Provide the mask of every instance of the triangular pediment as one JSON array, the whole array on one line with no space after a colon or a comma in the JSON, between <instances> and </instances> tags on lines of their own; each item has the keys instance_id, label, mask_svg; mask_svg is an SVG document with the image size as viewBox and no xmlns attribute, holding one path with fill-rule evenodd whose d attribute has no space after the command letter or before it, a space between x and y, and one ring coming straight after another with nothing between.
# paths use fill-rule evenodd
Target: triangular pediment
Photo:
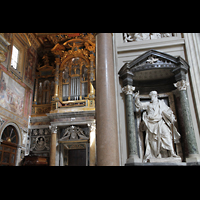
<instances>
[{"instance_id":1,"label":"triangular pediment","mask_svg":"<svg viewBox=\"0 0 200 200\"><path fill-rule=\"evenodd\" d=\"M171 79L171 82L175 81L174 80L174 76L177 81L187 78L185 74L188 72L189 67L188 63L182 58L180 56L176 57L173 56L163 52L157 50L151 49L130 62L123 65L118 74L123 81L123 85L130 85L135 81L154 81L162 79Z\"/></svg>"},{"instance_id":2,"label":"triangular pediment","mask_svg":"<svg viewBox=\"0 0 200 200\"><path fill-rule=\"evenodd\" d=\"M152 49L148 51L138 57L129 63L130 68L131 68L135 66L148 60L150 56L151 57L158 58L164 60L169 61L167 62L177 63L177 58L168 54Z\"/></svg>"},{"instance_id":3,"label":"triangular pediment","mask_svg":"<svg viewBox=\"0 0 200 200\"><path fill-rule=\"evenodd\" d=\"M179 56L180 57L175 57L171 55L153 49L146 52L129 63L129 68L131 72L142 71L152 69L176 69L181 63L187 72L189 65Z\"/></svg>"}]
</instances>

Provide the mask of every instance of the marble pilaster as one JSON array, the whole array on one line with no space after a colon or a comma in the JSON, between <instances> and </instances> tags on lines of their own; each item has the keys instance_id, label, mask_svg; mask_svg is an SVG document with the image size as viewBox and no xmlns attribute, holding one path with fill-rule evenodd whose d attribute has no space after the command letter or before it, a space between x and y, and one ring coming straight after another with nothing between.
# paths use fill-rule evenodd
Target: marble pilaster
<instances>
[{"instance_id":1,"label":"marble pilaster","mask_svg":"<svg viewBox=\"0 0 200 200\"><path fill-rule=\"evenodd\" d=\"M95 123L92 123L88 124L88 126L90 130L90 159L89 157L90 162L90 166L95 166L96 164L96 125Z\"/></svg>"},{"instance_id":2,"label":"marble pilaster","mask_svg":"<svg viewBox=\"0 0 200 200\"><path fill-rule=\"evenodd\" d=\"M134 110L133 93L134 89L135 91L135 87L129 85L122 87L122 90L125 94L125 103L126 119L127 131L129 151L129 155L127 160L126 163L132 163L141 162L141 161L138 156L137 149L136 133L135 128L135 123Z\"/></svg>"},{"instance_id":3,"label":"marble pilaster","mask_svg":"<svg viewBox=\"0 0 200 200\"><path fill-rule=\"evenodd\" d=\"M192 119L189 106L188 97L186 91L187 86L189 85L185 80L181 80L174 84L177 88L179 92L180 98L181 109L184 122L185 131L186 143L188 150L188 154L186 158L186 162L190 163L191 162L200 162L200 159L197 144L196 140L193 126Z\"/></svg>"},{"instance_id":4,"label":"marble pilaster","mask_svg":"<svg viewBox=\"0 0 200 200\"><path fill-rule=\"evenodd\" d=\"M51 126L51 141L50 156L50 166L55 166L56 164L56 145L57 131L57 126Z\"/></svg>"},{"instance_id":5,"label":"marble pilaster","mask_svg":"<svg viewBox=\"0 0 200 200\"><path fill-rule=\"evenodd\" d=\"M112 37L112 33L98 33L96 36L96 119L97 123L96 127L97 133L96 138L97 136L97 166L106 166L119 165L119 155L117 123L116 103L115 94L114 69L113 54Z\"/></svg>"}]
</instances>

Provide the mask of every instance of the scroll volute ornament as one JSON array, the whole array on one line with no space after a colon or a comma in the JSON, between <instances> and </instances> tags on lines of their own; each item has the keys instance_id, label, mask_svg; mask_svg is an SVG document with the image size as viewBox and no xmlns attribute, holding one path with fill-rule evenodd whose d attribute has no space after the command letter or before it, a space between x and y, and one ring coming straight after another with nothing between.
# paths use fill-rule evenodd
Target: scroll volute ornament
<instances>
[{"instance_id":1,"label":"scroll volute ornament","mask_svg":"<svg viewBox=\"0 0 200 200\"><path fill-rule=\"evenodd\" d=\"M66 48L62 45L58 44L56 44L51 50L53 54L58 55L61 57L62 57L63 53L63 52L65 49Z\"/></svg>"}]
</instances>

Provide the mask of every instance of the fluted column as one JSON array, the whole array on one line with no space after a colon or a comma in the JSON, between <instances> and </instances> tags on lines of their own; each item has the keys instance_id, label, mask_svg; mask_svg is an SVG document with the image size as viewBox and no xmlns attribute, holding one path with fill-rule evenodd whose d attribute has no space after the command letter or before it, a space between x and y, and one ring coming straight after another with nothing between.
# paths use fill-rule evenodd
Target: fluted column
<instances>
[{"instance_id":1,"label":"fluted column","mask_svg":"<svg viewBox=\"0 0 200 200\"><path fill-rule=\"evenodd\" d=\"M106 166L119 165L119 156L118 141L117 122L116 103L115 94L114 71L113 53L112 40L112 33L98 33L96 36L96 96L96 116L97 126L96 124L97 132L97 166Z\"/></svg>"},{"instance_id":2,"label":"fluted column","mask_svg":"<svg viewBox=\"0 0 200 200\"><path fill-rule=\"evenodd\" d=\"M137 151L137 144L136 137L135 124L134 109L133 92L135 89L136 88L130 85L127 85L122 88L122 90L125 94L125 101L126 119L127 133L128 139L129 153L128 158L126 162L127 163L131 163L142 162L141 159L139 159Z\"/></svg>"},{"instance_id":3,"label":"fluted column","mask_svg":"<svg viewBox=\"0 0 200 200\"><path fill-rule=\"evenodd\" d=\"M187 86L190 84L185 81L186 80L181 80L174 84L177 88L179 92L180 98L181 109L183 118L183 122L185 130L186 144L188 150L186 160L187 163L193 163L200 162L200 158L199 154L196 140L193 126L192 119L189 106L188 97L186 91Z\"/></svg>"},{"instance_id":4,"label":"fluted column","mask_svg":"<svg viewBox=\"0 0 200 200\"><path fill-rule=\"evenodd\" d=\"M56 144L57 130L57 126L53 126L49 127L51 128L51 141L50 156L50 166L55 166L56 160Z\"/></svg>"}]
</instances>

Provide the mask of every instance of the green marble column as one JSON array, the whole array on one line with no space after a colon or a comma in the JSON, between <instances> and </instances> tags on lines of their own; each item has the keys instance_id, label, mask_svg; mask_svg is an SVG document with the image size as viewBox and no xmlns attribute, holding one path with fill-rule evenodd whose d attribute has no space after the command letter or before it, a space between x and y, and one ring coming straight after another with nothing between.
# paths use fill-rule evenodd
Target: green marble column
<instances>
[{"instance_id":1,"label":"green marble column","mask_svg":"<svg viewBox=\"0 0 200 200\"><path fill-rule=\"evenodd\" d=\"M180 100L182 111L183 118L184 120L186 136L187 141L188 145L188 153L191 154L198 154L198 152L196 140L193 126L192 121L191 115L190 112L188 99L187 95L186 90L181 90L179 91L180 95Z\"/></svg>"},{"instance_id":2,"label":"green marble column","mask_svg":"<svg viewBox=\"0 0 200 200\"><path fill-rule=\"evenodd\" d=\"M184 122L185 131L186 139L188 150L188 155L186 159L186 162L200 162L198 149L193 125L192 120L191 114L189 106L188 96L187 95L186 88L189 84L186 81L182 80L174 84L178 89L180 97L180 101L182 113L183 118Z\"/></svg>"},{"instance_id":3,"label":"green marble column","mask_svg":"<svg viewBox=\"0 0 200 200\"><path fill-rule=\"evenodd\" d=\"M133 92L135 89L136 88L129 85L128 85L124 87L123 86L122 90L125 94L125 102L126 120L127 132L129 149L129 153L128 158L126 162L126 163L130 163L141 162L141 159L139 159L137 151L136 135L135 126L134 108L133 103L134 105L133 98Z\"/></svg>"}]
</instances>

